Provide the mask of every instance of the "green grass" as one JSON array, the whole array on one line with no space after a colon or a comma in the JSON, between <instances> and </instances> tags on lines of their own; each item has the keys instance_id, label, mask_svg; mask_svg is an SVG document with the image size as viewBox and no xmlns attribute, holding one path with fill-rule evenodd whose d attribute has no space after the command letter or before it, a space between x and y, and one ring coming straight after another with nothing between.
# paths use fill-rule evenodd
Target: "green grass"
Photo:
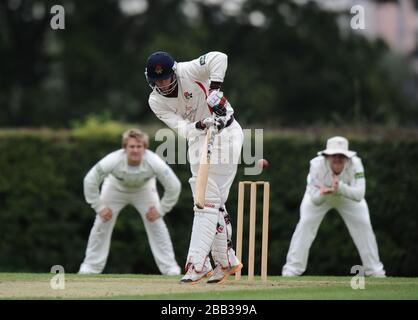
<instances>
[{"instance_id":1,"label":"green grass","mask_svg":"<svg viewBox=\"0 0 418 320\"><path fill-rule=\"evenodd\" d=\"M65 290L52 290L49 284L54 274L12 273L0 273L0 299L123 299L182 300L220 300L229 299L252 300L256 299L271 300L285 299L290 300L296 299L301 300L307 299L368 300L380 299L401 300L418 300L418 278L399 278L393 277L383 278L365 278L365 289L352 289L350 285L351 277L339 277L305 276L294 278L270 277L266 284L257 279L249 283L244 276L241 281L236 281L232 278L222 285L211 285L204 283L193 285L178 284L180 277L174 277L154 275L111 274L93 275L87 275L65 274Z\"/></svg>"},{"instance_id":2,"label":"green grass","mask_svg":"<svg viewBox=\"0 0 418 320\"><path fill-rule=\"evenodd\" d=\"M370 300L382 300L386 299L393 300L414 300L418 299L418 289L416 285L403 286L399 286L395 288L391 285L375 286L362 290L354 290L350 288L345 288L341 286L330 286L326 288L317 288L313 287L309 288L285 289L261 290L242 290L239 294L239 299L243 299L252 300L256 299L269 300L361 300L365 299ZM179 299L183 300L196 299L238 299L236 291L224 291L222 292L215 292L208 295L208 293L198 293L176 294L175 296L161 295L149 295L145 299ZM120 297L128 299L130 297Z\"/></svg>"}]
</instances>

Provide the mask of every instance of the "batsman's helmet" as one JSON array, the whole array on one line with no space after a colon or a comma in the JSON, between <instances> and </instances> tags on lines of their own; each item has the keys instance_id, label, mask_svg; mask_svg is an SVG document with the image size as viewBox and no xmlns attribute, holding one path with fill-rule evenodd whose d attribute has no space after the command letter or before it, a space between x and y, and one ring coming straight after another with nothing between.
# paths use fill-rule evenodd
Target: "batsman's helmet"
<instances>
[{"instance_id":1,"label":"batsman's helmet","mask_svg":"<svg viewBox=\"0 0 418 320\"><path fill-rule=\"evenodd\" d=\"M169 78L175 73L176 63L172 56L166 52L161 51L157 51L148 57L145 71L145 75L148 82L152 89L155 87L155 82L159 80L164 80ZM163 94L167 94L167 90L174 89L177 83L176 79L170 84L170 88L166 88L162 90L157 90Z\"/></svg>"}]
</instances>

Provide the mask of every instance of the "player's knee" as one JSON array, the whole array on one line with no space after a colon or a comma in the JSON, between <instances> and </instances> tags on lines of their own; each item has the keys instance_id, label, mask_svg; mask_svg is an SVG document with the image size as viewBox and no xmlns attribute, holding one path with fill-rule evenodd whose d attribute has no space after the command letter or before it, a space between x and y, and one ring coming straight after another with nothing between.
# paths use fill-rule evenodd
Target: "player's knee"
<instances>
[{"instance_id":1,"label":"player's knee","mask_svg":"<svg viewBox=\"0 0 418 320\"><path fill-rule=\"evenodd\" d=\"M95 221L93 226L93 230L98 231L106 228L107 223L104 221L103 220L101 217L97 216L96 220Z\"/></svg>"},{"instance_id":2,"label":"player's knee","mask_svg":"<svg viewBox=\"0 0 418 320\"><path fill-rule=\"evenodd\" d=\"M311 233L315 233L318 227L319 223L317 219L310 217L304 217L306 218L301 218L298 224L298 227L305 232Z\"/></svg>"},{"instance_id":3,"label":"player's knee","mask_svg":"<svg viewBox=\"0 0 418 320\"><path fill-rule=\"evenodd\" d=\"M153 232L162 233L168 230L166 225L163 219L161 218L159 218L153 221L149 221L148 219L145 219L144 223L147 227L147 228Z\"/></svg>"},{"instance_id":4,"label":"player's knee","mask_svg":"<svg viewBox=\"0 0 418 320\"><path fill-rule=\"evenodd\" d=\"M372 228L370 220L368 217L358 217L360 218L356 219L356 224L363 229L368 231L371 230L372 230Z\"/></svg>"}]
</instances>

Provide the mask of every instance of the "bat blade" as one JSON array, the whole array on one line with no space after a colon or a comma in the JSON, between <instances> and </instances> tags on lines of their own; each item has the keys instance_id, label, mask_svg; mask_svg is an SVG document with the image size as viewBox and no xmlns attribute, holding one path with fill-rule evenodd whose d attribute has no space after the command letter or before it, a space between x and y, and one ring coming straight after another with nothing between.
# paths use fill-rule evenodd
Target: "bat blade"
<instances>
[{"instance_id":1,"label":"bat blade","mask_svg":"<svg viewBox=\"0 0 418 320\"><path fill-rule=\"evenodd\" d=\"M210 163L211 149L213 141L213 130L209 129L206 134L206 140L202 148L199 167L197 175L196 183L196 187L195 204L198 209L203 209L205 204L205 196L208 178Z\"/></svg>"}]
</instances>

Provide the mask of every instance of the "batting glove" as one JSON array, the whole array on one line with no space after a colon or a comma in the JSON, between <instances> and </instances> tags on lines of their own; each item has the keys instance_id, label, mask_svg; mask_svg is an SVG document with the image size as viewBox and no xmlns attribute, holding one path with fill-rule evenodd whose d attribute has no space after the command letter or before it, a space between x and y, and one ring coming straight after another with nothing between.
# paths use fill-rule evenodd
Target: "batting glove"
<instances>
[{"instance_id":1,"label":"batting glove","mask_svg":"<svg viewBox=\"0 0 418 320\"><path fill-rule=\"evenodd\" d=\"M227 122L226 119L226 117L216 116L214 118L214 125L216 128L218 133L219 133L224 129Z\"/></svg>"},{"instance_id":2,"label":"batting glove","mask_svg":"<svg viewBox=\"0 0 418 320\"><path fill-rule=\"evenodd\" d=\"M213 125L215 123L215 119L213 117L209 117L202 120L196 122L195 124L195 128L202 131Z\"/></svg>"},{"instance_id":3,"label":"batting glove","mask_svg":"<svg viewBox=\"0 0 418 320\"><path fill-rule=\"evenodd\" d=\"M212 90L207 98L207 103L210 109L218 116L226 116L227 111L226 108L227 100L222 91L217 90Z\"/></svg>"}]
</instances>

